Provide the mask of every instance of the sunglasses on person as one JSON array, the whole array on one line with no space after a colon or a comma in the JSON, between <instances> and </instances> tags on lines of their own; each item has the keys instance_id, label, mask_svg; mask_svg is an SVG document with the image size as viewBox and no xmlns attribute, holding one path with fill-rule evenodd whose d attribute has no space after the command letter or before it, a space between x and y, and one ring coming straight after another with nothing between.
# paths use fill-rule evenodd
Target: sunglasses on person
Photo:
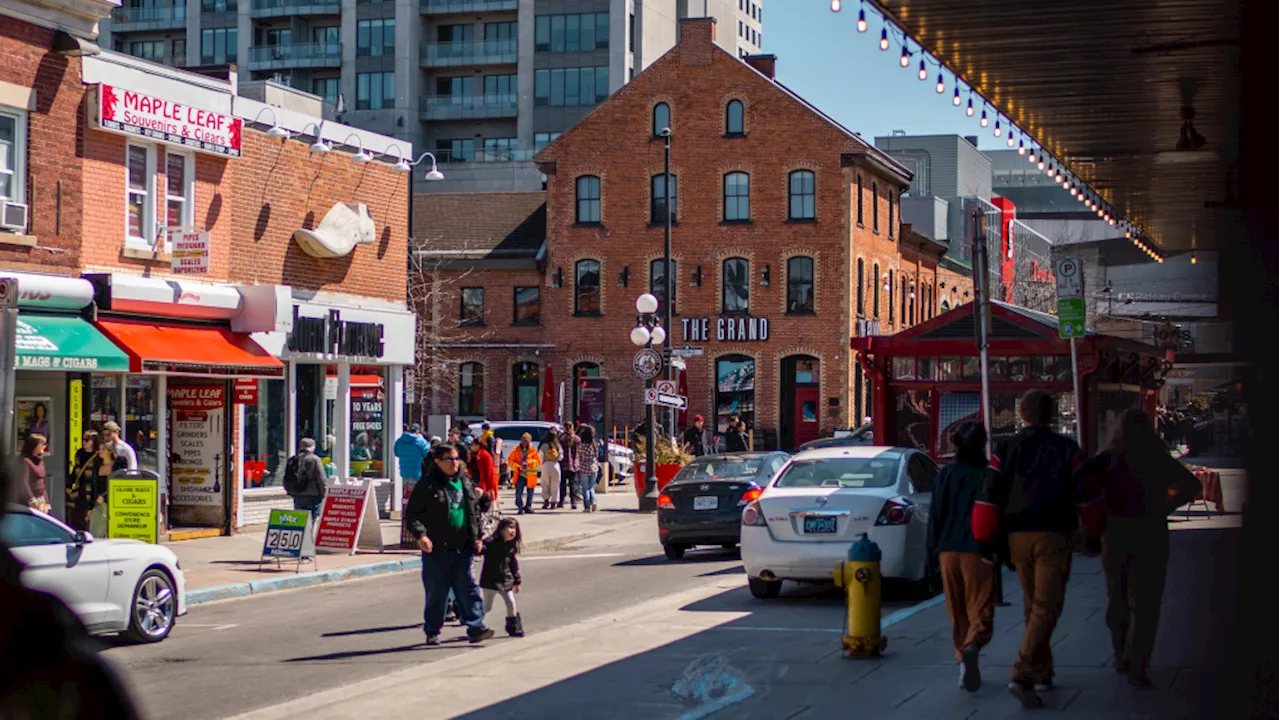
<instances>
[{"instance_id":1,"label":"sunglasses on person","mask_svg":"<svg viewBox=\"0 0 1280 720\"><path fill-rule=\"evenodd\" d=\"M442 461L449 462L457 462L460 460L460 456L456 455L452 455L454 456L449 456L441 458Z\"/></svg>"}]
</instances>

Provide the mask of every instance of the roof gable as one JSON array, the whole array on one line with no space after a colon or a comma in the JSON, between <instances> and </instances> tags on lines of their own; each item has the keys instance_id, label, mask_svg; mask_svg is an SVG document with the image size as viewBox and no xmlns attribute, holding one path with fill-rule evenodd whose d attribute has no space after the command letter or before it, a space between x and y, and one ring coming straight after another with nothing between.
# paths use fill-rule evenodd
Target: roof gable
<instances>
[{"instance_id":1,"label":"roof gable","mask_svg":"<svg viewBox=\"0 0 1280 720\"><path fill-rule=\"evenodd\" d=\"M493 256L510 257L535 256L541 248L546 238L546 192L529 192L461 193L421 193L415 196L414 205L415 231L415 249L428 256L477 257Z\"/></svg>"}]
</instances>

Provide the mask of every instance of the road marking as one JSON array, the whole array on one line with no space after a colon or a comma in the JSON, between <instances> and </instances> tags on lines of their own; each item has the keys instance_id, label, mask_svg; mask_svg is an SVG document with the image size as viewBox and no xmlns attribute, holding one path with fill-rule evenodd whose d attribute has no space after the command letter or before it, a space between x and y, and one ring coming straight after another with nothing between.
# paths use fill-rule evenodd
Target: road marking
<instances>
[{"instance_id":1,"label":"road marking","mask_svg":"<svg viewBox=\"0 0 1280 720\"><path fill-rule=\"evenodd\" d=\"M208 624L180 622L181 627L206 628L210 628L216 631L238 627L238 624Z\"/></svg>"},{"instance_id":2,"label":"road marking","mask_svg":"<svg viewBox=\"0 0 1280 720\"><path fill-rule=\"evenodd\" d=\"M596 554L580 554L558 555L545 555L533 556L522 558L523 561L541 560L556 559L554 560L567 559L584 559L597 558L622 557L626 555L625 553L600 553Z\"/></svg>"}]
</instances>

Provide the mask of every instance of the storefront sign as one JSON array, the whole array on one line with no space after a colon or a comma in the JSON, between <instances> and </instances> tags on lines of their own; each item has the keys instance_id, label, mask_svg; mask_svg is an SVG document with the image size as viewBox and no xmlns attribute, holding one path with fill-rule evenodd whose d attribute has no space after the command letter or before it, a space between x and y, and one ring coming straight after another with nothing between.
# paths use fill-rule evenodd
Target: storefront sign
<instances>
[{"instance_id":1,"label":"storefront sign","mask_svg":"<svg viewBox=\"0 0 1280 720\"><path fill-rule=\"evenodd\" d=\"M371 480L353 480L349 482L336 481L327 488L315 541L316 548L321 552L354 554L357 546L383 550L379 521L373 503L373 492Z\"/></svg>"},{"instance_id":2,"label":"storefront sign","mask_svg":"<svg viewBox=\"0 0 1280 720\"><path fill-rule=\"evenodd\" d=\"M12 278L17 280L17 305L22 308L56 310L80 310L93 302L94 293L92 284L85 279L60 276L0 271L0 278Z\"/></svg>"},{"instance_id":3,"label":"storefront sign","mask_svg":"<svg viewBox=\"0 0 1280 720\"><path fill-rule=\"evenodd\" d=\"M104 83L98 86L97 102L93 104L98 127L105 130L213 154L231 157L240 157L243 120L214 111L194 107L146 93L115 87Z\"/></svg>"},{"instance_id":4,"label":"storefront sign","mask_svg":"<svg viewBox=\"0 0 1280 720\"><path fill-rule=\"evenodd\" d=\"M239 378L234 381L234 394L235 402L241 404L256 405L258 402L258 380L250 378Z\"/></svg>"},{"instance_id":5,"label":"storefront sign","mask_svg":"<svg viewBox=\"0 0 1280 720\"><path fill-rule=\"evenodd\" d=\"M223 490L222 480L227 466L225 435L225 386L221 384L193 385L171 384L168 389L172 426L170 460L174 505L221 506Z\"/></svg>"},{"instance_id":6,"label":"storefront sign","mask_svg":"<svg viewBox=\"0 0 1280 720\"><path fill-rule=\"evenodd\" d=\"M64 371L95 371L126 372L129 368L129 358L88 322L76 316L20 312L16 327L17 370Z\"/></svg>"},{"instance_id":7,"label":"storefront sign","mask_svg":"<svg viewBox=\"0 0 1280 720\"><path fill-rule=\"evenodd\" d=\"M294 511L274 508L270 513L268 526L261 555L265 557L305 558L315 556L315 550L312 528L312 517L310 511Z\"/></svg>"},{"instance_id":8,"label":"storefront sign","mask_svg":"<svg viewBox=\"0 0 1280 720\"><path fill-rule=\"evenodd\" d=\"M769 338L769 321L767 317L715 317L715 339L719 342L767 342ZM710 341L711 318L682 318L683 343Z\"/></svg>"},{"instance_id":9,"label":"storefront sign","mask_svg":"<svg viewBox=\"0 0 1280 720\"><path fill-rule=\"evenodd\" d=\"M157 503L158 485L157 480L147 477L113 477L108 479L108 537L112 539L131 539L154 544L158 542L157 529Z\"/></svg>"},{"instance_id":10,"label":"storefront sign","mask_svg":"<svg viewBox=\"0 0 1280 720\"><path fill-rule=\"evenodd\" d=\"M293 330L288 335L286 347L293 352L343 356L361 358L381 358L384 352L384 326L380 323L356 322L342 320L340 311L334 308L324 317L305 317L300 315L299 307L295 305L293 309Z\"/></svg>"},{"instance_id":11,"label":"storefront sign","mask_svg":"<svg viewBox=\"0 0 1280 720\"><path fill-rule=\"evenodd\" d=\"M69 409L68 428L68 452L69 472L74 470L76 453L82 448L83 432L83 380L73 379L68 384L68 405Z\"/></svg>"},{"instance_id":12,"label":"storefront sign","mask_svg":"<svg viewBox=\"0 0 1280 720\"><path fill-rule=\"evenodd\" d=\"M176 275L193 274L207 274L209 270L210 242L210 233L180 228L168 228L167 233L171 251L171 272Z\"/></svg>"}]
</instances>

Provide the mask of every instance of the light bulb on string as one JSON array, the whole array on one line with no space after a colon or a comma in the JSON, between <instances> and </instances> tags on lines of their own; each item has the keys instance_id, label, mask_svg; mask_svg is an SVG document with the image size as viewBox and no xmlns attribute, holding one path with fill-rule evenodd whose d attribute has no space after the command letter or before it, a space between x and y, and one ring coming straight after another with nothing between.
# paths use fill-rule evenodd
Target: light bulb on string
<instances>
[{"instance_id":1,"label":"light bulb on string","mask_svg":"<svg viewBox=\"0 0 1280 720\"><path fill-rule=\"evenodd\" d=\"M1064 176L1059 167L1055 174L1055 181L1064 181Z\"/></svg>"},{"instance_id":2,"label":"light bulb on string","mask_svg":"<svg viewBox=\"0 0 1280 720\"><path fill-rule=\"evenodd\" d=\"M1062 185L1064 190L1071 190L1070 181L1063 179ZM1059 174L1058 179L1060 179L1063 177ZM1072 194L1074 197L1074 192Z\"/></svg>"},{"instance_id":3,"label":"light bulb on string","mask_svg":"<svg viewBox=\"0 0 1280 720\"><path fill-rule=\"evenodd\" d=\"M996 137L1000 137L1002 132L999 118L997 118L994 128L993 135ZM985 118L985 111L984 116Z\"/></svg>"},{"instance_id":4,"label":"light bulb on string","mask_svg":"<svg viewBox=\"0 0 1280 720\"><path fill-rule=\"evenodd\" d=\"M972 98L969 98L968 103L966 110L966 115L969 117L973 117L975 113L974 106L973 108Z\"/></svg>"},{"instance_id":5,"label":"light bulb on string","mask_svg":"<svg viewBox=\"0 0 1280 720\"><path fill-rule=\"evenodd\" d=\"M1044 160L1043 154L1040 154L1037 164L1037 170L1046 170L1046 164ZM1047 173L1051 175L1053 170L1048 170Z\"/></svg>"},{"instance_id":6,"label":"light bulb on string","mask_svg":"<svg viewBox=\"0 0 1280 720\"><path fill-rule=\"evenodd\" d=\"M865 13L865 9L860 9L857 24L857 29L859 33L864 33L867 29L867 23Z\"/></svg>"},{"instance_id":7,"label":"light bulb on string","mask_svg":"<svg viewBox=\"0 0 1280 720\"><path fill-rule=\"evenodd\" d=\"M904 68L908 67L910 58L910 55L905 45L904 44L900 58L900 66Z\"/></svg>"},{"instance_id":8,"label":"light bulb on string","mask_svg":"<svg viewBox=\"0 0 1280 720\"><path fill-rule=\"evenodd\" d=\"M1107 219L1108 223L1112 226L1116 226L1116 222L1114 218L1112 218L1108 217Z\"/></svg>"},{"instance_id":9,"label":"light bulb on string","mask_svg":"<svg viewBox=\"0 0 1280 720\"><path fill-rule=\"evenodd\" d=\"M1015 140L1016 132L1010 131L1007 136L1007 140L1006 143L1008 147L1013 148L1015 145Z\"/></svg>"},{"instance_id":10,"label":"light bulb on string","mask_svg":"<svg viewBox=\"0 0 1280 720\"><path fill-rule=\"evenodd\" d=\"M1197 256L1193 253L1191 256L1190 260L1190 264L1194 265L1197 264L1198 260L1197 261Z\"/></svg>"},{"instance_id":11,"label":"light bulb on string","mask_svg":"<svg viewBox=\"0 0 1280 720\"><path fill-rule=\"evenodd\" d=\"M942 73L939 73L937 77L936 88L936 92L941 95L945 90L945 86ZM958 105L958 94L956 100Z\"/></svg>"},{"instance_id":12,"label":"light bulb on string","mask_svg":"<svg viewBox=\"0 0 1280 720\"><path fill-rule=\"evenodd\" d=\"M919 64L918 76L919 80L923 81L927 80L927 72L925 60L922 58Z\"/></svg>"},{"instance_id":13,"label":"light bulb on string","mask_svg":"<svg viewBox=\"0 0 1280 720\"><path fill-rule=\"evenodd\" d=\"M831 0L830 8L832 12L840 12L841 8L841 0Z\"/></svg>"},{"instance_id":14,"label":"light bulb on string","mask_svg":"<svg viewBox=\"0 0 1280 720\"><path fill-rule=\"evenodd\" d=\"M959 91L958 82L953 93L953 98L952 102L953 106L959 107L961 103L961 99Z\"/></svg>"},{"instance_id":15,"label":"light bulb on string","mask_svg":"<svg viewBox=\"0 0 1280 720\"><path fill-rule=\"evenodd\" d=\"M883 28L880 40L879 46L882 51L887 51L889 47L889 42L887 34L887 28Z\"/></svg>"},{"instance_id":16,"label":"light bulb on string","mask_svg":"<svg viewBox=\"0 0 1280 720\"><path fill-rule=\"evenodd\" d=\"M1077 190L1076 188L1073 184L1069 189L1070 196L1074 198L1077 197ZM1066 185L1066 183L1063 184Z\"/></svg>"},{"instance_id":17,"label":"light bulb on string","mask_svg":"<svg viewBox=\"0 0 1280 720\"><path fill-rule=\"evenodd\" d=\"M980 120L980 127L984 128L988 127L989 122L985 108L982 112Z\"/></svg>"},{"instance_id":18,"label":"light bulb on string","mask_svg":"<svg viewBox=\"0 0 1280 720\"><path fill-rule=\"evenodd\" d=\"M1027 152L1024 143L1020 138L1017 145L1018 154L1021 156L1025 156Z\"/></svg>"}]
</instances>

